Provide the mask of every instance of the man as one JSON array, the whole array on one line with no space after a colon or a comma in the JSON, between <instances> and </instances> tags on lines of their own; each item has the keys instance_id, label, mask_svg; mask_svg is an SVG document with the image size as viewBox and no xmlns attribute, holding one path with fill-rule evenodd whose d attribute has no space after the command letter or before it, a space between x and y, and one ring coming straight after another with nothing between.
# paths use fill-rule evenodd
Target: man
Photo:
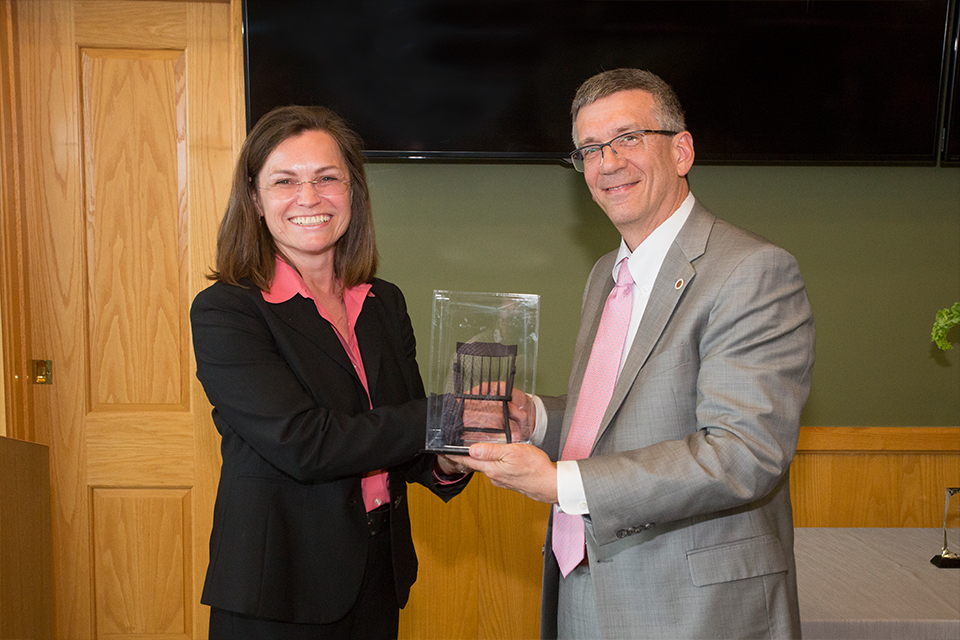
<instances>
[{"instance_id":1,"label":"man","mask_svg":"<svg viewBox=\"0 0 960 640\"><path fill-rule=\"evenodd\" d=\"M791 254L714 216L691 195L686 177L694 162L694 145L675 94L660 78L646 71L620 69L599 74L582 84L572 105L576 151L570 156L596 201L622 235L621 247L599 259L587 280L567 397L537 399L536 411L514 406L516 416L537 422L533 445L475 444L460 465L485 473L495 484L554 505L545 547L541 624L543 637L580 638L798 638L800 634L788 469L797 445L800 413L808 396L814 349L814 322L798 266Z\"/></svg>"}]
</instances>

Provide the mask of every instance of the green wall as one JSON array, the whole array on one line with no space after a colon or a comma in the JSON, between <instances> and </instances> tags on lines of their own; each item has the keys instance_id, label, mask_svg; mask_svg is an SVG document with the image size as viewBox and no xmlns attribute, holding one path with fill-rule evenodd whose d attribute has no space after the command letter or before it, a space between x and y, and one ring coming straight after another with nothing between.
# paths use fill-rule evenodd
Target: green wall
<instances>
[{"instance_id":1,"label":"green wall","mask_svg":"<svg viewBox=\"0 0 960 640\"><path fill-rule=\"evenodd\" d=\"M817 357L810 400L802 418L805 426L960 426L960 328L950 332L956 349L941 353L928 338L936 311L960 300L960 168L848 167L739 167L695 166L690 176L692 192L718 216L762 235L786 248L799 259L817 324ZM516 164L398 163L378 161L368 165L381 261L380 276L396 283L404 290L418 340L420 368L426 380L429 365L431 304L433 289L535 293L542 296L537 391L546 394L564 393L577 329L582 286L595 259L619 243L619 235L590 197L580 175L561 165Z\"/></svg>"}]
</instances>

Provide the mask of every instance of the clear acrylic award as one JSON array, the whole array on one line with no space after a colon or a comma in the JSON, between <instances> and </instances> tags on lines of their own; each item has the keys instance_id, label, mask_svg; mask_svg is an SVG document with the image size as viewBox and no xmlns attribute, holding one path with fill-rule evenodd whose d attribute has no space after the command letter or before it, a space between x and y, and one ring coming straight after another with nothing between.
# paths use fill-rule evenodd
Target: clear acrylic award
<instances>
[{"instance_id":1,"label":"clear acrylic award","mask_svg":"<svg viewBox=\"0 0 960 640\"><path fill-rule=\"evenodd\" d=\"M514 389L533 395L535 391L539 314L539 296L530 294L465 292L434 290L429 374L427 382L428 408L426 450L433 453L465 454L472 443L485 442L508 444L530 442L529 429L510 422L508 406Z\"/></svg>"}]
</instances>

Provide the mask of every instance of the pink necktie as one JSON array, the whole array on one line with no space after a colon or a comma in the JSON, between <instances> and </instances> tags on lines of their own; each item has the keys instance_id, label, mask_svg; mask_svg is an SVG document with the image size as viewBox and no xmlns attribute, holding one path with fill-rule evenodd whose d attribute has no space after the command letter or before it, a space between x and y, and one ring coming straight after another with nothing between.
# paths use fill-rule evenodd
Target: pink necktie
<instances>
[{"instance_id":1,"label":"pink necktie","mask_svg":"<svg viewBox=\"0 0 960 640\"><path fill-rule=\"evenodd\" d=\"M620 265L617 282L606 301L582 383L569 433L560 460L577 460L587 457L591 450L602 419L610 400L619 371L624 345L632 310L632 288L634 283L625 258ZM582 561L584 552L584 523L581 515L571 515L556 511L553 520L552 546L564 578Z\"/></svg>"}]
</instances>

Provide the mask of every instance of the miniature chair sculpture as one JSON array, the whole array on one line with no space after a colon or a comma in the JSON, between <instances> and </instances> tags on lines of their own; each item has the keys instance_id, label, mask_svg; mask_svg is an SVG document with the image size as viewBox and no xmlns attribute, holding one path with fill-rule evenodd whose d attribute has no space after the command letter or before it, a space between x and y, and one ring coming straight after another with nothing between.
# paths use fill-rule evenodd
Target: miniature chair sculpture
<instances>
[{"instance_id":1,"label":"miniature chair sculpture","mask_svg":"<svg viewBox=\"0 0 960 640\"><path fill-rule=\"evenodd\" d=\"M508 402L511 398L516 370L517 345L505 345L498 343L473 342L471 343L458 343L453 366L454 372L454 408L451 423L452 430L451 437L447 442L457 445L463 445L465 434L482 432L504 434L507 443L512 442L508 413ZM502 406L503 425L502 429L476 426L466 426L463 420L466 401L479 401L500 402Z\"/></svg>"}]
</instances>

